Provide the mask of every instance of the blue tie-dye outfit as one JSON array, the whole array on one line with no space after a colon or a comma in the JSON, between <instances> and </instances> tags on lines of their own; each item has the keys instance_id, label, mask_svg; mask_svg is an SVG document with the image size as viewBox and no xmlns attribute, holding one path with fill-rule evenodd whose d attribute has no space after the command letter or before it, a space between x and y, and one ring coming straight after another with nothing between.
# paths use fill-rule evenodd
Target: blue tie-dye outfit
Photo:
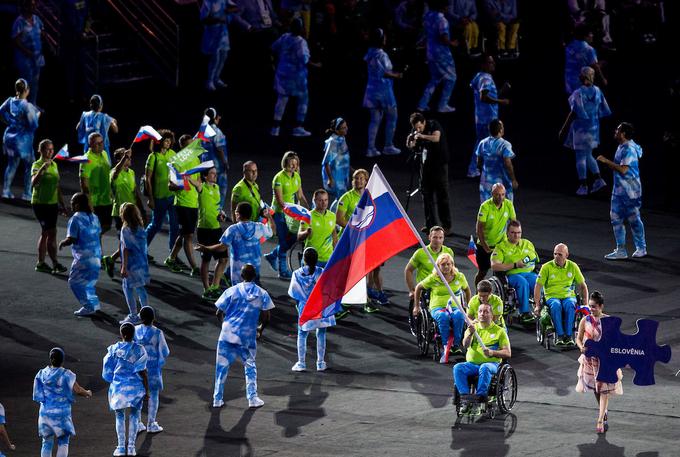
<instances>
[{"instance_id":1,"label":"blue tie-dye outfit","mask_svg":"<svg viewBox=\"0 0 680 457\"><path fill-rule=\"evenodd\" d=\"M84 151L89 150L88 142L88 138L91 133L98 133L102 136L104 143L104 151L106 152L110 163L111 161L111 153L108 132L113 120L111 116L102 112L97 112L90 110L92 111L83 112L77 126L78 142L83 145Z\"/></svg>"},{"instance_id":2,"label":"blue tie-dye outfit","mask_svg":"<svg viewBox=\"0 0 680 457\"><path fill-rule=\"evenodd\" d=\"M575 151L577 172L580 180L585 180L587 176L586 168L593 174L599 174L599 168L596 161L592 155L592 150L600 144L600 118L608 116L612 113L600 89L596 86L587 86L583 85L572 93L569 99L569 104L574 117L566 140L564 145Z\"/></svg>"},{"instance_id":3,"label":"blue tie-dye outfit","mask_svg":"<svg viewBox=\"0 0 680 457\"><path fill-rule=\"evenodd\" d=\"M296 120L298 124L302 124L306 116L308 105L308 91L307 68L310 58L310 52L306 40L301 36L297 36L286 32L273 43L272 50L278 61L274 81L274 88L278 96L274 114L274 121L280 121L283 117L284 111L289 97L297 97L297 107Z\"/></svg>"},{"instance_id":4,"label":"blue tie-dye outfit","mask_svg":"<svg viewBox=\"0 0 680 457\"><path fill-rule=\"evenodd\" d=\"M612 193L610 217L616 241L617 247L624 248L626 236L624 221L628 219L633 236L635 247L641 250L646 250L646 244L644 226L640 214L642 192L639 167L639 160L643 153L642 148L631 139L617 147L614 159L615 164L628 166L627 172L622 174L614 170L614 181Z\"/></svg>"},{"instance_id":5,"label":"blue tie-dye outfit","mask_svg":"<svg viewBox=\"0 0 680 457\"><path fill-rule=\"evenodd\" d=\"M305 366L306 352L306 344L308 333L312 330L316 329L317 343L317 367L325 364L326 336L326 327L333 326L336 324L335 315L328 317L310 321L301 326L298 324L297 348L299 365ZM298 321L303 311L307 301L315 285L324 270L317 266L312 274L308 266L303 266L294 271L292 275L288 291L288 295L297 301Z\"/></svg>"},{"instance_id":6,"label":"blue tie-dye outfit","mask_svg":"<svg viewBox=\"0 0 680 457\"><path fill-rule=\"evenodd\" d=\"M502 138L496 138L489 136L479 143L475 153L475 157L481 157L483 162L479 187L481 203L491 198L491 190L493 185L498 182L502 183L506 189L506 198L513 201L512 182L505 166L504 159L509 158L511 159L515 157L511 143Z\"/></svg>"},{"instance_id":7,"label":"blue tie-dye outfit","mask_svg":"<svg viewBox=\"0 0 680 457\"><path fill-rule=\"evenodd\" d=\"M130 407L128 429L128 448L134 448L144 397L146 393L140 372L145 370L148 358L146 351L143 346L135 342L129 342L121 341L108 347L107 352L103 360L102 378L109 383L108 397L110 409L116 412L116 429L119 449L125 449L125 410Z\"/></svg>"},{"instance_id":8,"label":"blue tie-dye outfit","mask_svg":"<svg viewBox=\"0 0 680 457\"><path fill-rule=\"evenodd\" d=\"M498 118L499 114L499 108L497 103L487 103L482 100L482 92L486 91L488 96L494 99L498 98L497 88L491 74L484 72L478 72L473 79L470 84L474 94L475 117L476 133L476 141L475 150L479 143L490 134L488 125L491 121ZM475 175L477 172L477 157L475 152L474 150L468 168L468 175Z\"/></svg>"},{"instance_id":9,"label":"blue tie-dye outfit","mask_svg":"<svg viewBox=\"0 0 680 457\"><path fill-rule=\"evenodd\" d=\"M34 133L38 127L39 116L37 108L30 102L16 97L6 99L0 107L0 119L7 124L3 137L3 151L7 158L7 164L4 175L3 195L6 199L11 196L11 185L19 165L22 161L24 166L24 199L31 199L31 165L34 159L33 145Z\"/></svg>"},{"instance_id":10,"label":"blue tie-dye outfit","mask_svg":"<svg viewBox=\"0 0 680 457\"><path fill-rule=\"evenodd\" d=\"M217 182L220 192L220 208L224 208L228 185L227 166L218 159L217 148L222 149L225 162L228 164L227 145L226 137L219 127L214 123L210 125L217 134L208 141L203 141L202 145L206 152L202 154L201 161L205 161L212 160L214 164L217 174Z\"/></svg>"},{"instance_id":11,"label":"blue tie-dye outfit","mask_svg":"<svg viewBox=\"0 0 680 457\"><path fill-rule=\"evenodd\" d=\"M159 404L159 393L163 389L162 368L165 364L165 360L170 353L163 331L152 325L146 325L140 324L135 327L135 341L143 346L147 354L147 360L146 367L148 379L149 393L147 423L150 424L155 423Z\"/></svg>"},{"instance_id":12,"label":"blue tie-dye outfit","mask_svg":"<svg viewBox=\"0 0 680 457\"><path fill-rule=\"evenodd\" d=\"M14 60L19 76L27 81L30 91L28 98L31 103L36 103L38 93L40 73L41 69L45 64L45 60L42 50L42 45L41 36L44 29L43 23L37 15L33 15L31 21L22 16L17 17L12 27L11 38L16 41L17 37L24 47L29 51L30 55L28 55L15 46L14 53Z\"/></svg>"},{"instance_id":13,"label":"blue tie-dye outfit","mask_svg":"<svg viewBox=\"0 0 680 457\"><path fill-rule=\"evenodd\" d=\"M573 40L565 47L565 86L567 94L570 95L581 86L581 82L579 76L582 68L598 63L597 54L594 48L585 41L581 40Z\"/></svg>"},{"instance_id":14,"label":"blue tie-dye outfit","mask_svg":"<svg viewBox=\"0 0 680 457\"><path fill-rule=\"evenodd\" d=\"M127 251L127 277L122 278L122 284L123 290L129 310L129 314L133 316L137 314L137 301L138 299L141 307L148 305L148 299L145 287L150 281L150 277L148 264L146 231L141 226L134 231L129 226L124 226L121 231L120 238L120 248Z\"/></svg>"},{"instance_id":15,"label":"blue tie-dye outfit","mask_svg":"<svg viewBox=\"0 0 680 457\"><path fill-rule=\"evenodd\" d=\"M204 30L201 43L201 52L209 57L208 74L207 81L215 85L219 80L230 49L230 42L228 29L227 25L231 16L227 13L228 0L203 0L200 9L200 20L203 21L210 18L221 22L210 25L204 25Z\"/></svg>"},{"instance_id":16,"label":"blue tie-dye outfit","mask_svg":"<svg viewBox=\"0 0 680 457\"><path fill-rule=\"evenodd\" d=\"M259 222L243 221L232 225L227 228L219 240L221 244L228 246L229 250L230 266L230 275L233 286L243 281L240 275L242 267L247 263L254 265L259 279L259 275L261 260L261 251L260 238L271 238L273 234L270 224L263 224Z\"/></svg>"},{"instance_id":17,"label":"blue tie-dye outfit","mask_svg":"<svg viewBox=\"0 0 680 457\"><path fill-rule=\"evenodd\" d=\"M70 436L76 435L71 413L71 405L74 401L73 389L76 381L76 375L69 370L62 367L47 366L39 371L35 377L33 387L33 401L40 403L40 407L38 419L38 434L42 439L41 457L47 457L52 455L53 441L57 439L58 449L57 456L67 456Z\"/></svg>"},{"instance_id":18,"label":"blue tie-dye outfit","mask_svg":"<svg viewBox=\"0 0 680 457\"><path fill-rule=\"evenodd\" d=\"M76 212L69 220L67 228L67 237L75 240L72 246L72 253L73 259L68 282L71 289L81 306L91 311L96 311L100 308L99 300L96 294L95 286L98 279L101 265L101 246L100 241L101 227L97 217L94 213Z\"/></svg>"},{"instance_id":19,"label":"blue tie-dye outfit","mask_svg":"<svg viewBox=\"0 0 680 457\"><path fill-rule=\"evenodd\" d=\"M393 68L392 63L388 55L382 48L369 48L364 60L367 65L368 75L367 84L362 105L370 110L371 118L368 130L368 150L375 150L375 141L383 115L386 114L385 135L385 147L393 146L393 141L397 120L397 105L393 89L393 82L391 78L385 76L385 72L391 72Z\"/></svg>"},{"instance_id":20,"label":"blue tie-dye outfit","mask_svg":"<svg viewBox=\"0 0 680 457\"><path fill-rule=\"evenodd\" d=\"M333 133L329 138L325 140L324 155L321 165L323 186L329 192L329 202L338 198L350 189L350 157L346 138ZM326 169L327 163L329 167L334 181L333 187L328 186L328 175Z\"/></svg>"},{"instance_id":21,"label":"blue tie-dye outfit","mask_svg":"<svg viewBox=\"0 0 680 457\"><path fill-rule=\"evenodd\" d=\"M435 11L428 11L424 18L424 27L427 38L427 57L428 65L431 77L418 104L418 108L423 111L427 110L430 100L438 84L443 82L442 92L438 108L441 109L448 105L448 101L453 91L457 79L455 65L449 44L441 41L442 34L448 40L450 40L449 24L443 13Z\"/></svg>"},{"instance_id":22,"label":"blue tie-dye outfit","mask_svg":"<svg viewBox=\"0 0 680 457\"><path fill-rule=\"evenodd\" d=\"M239 357L244 365L246 384L246 395L249 400L257 396L257 370L255 362L257 346L256 341L256 333L260 312L273 309L274 305L268 293L253 282L243 282L226 290L215 303L216 307L225 314L217 346L215 380L213 397L215 402L221 402L223 398L223 389L230 365Z\"/></svg>"}]
</instances>

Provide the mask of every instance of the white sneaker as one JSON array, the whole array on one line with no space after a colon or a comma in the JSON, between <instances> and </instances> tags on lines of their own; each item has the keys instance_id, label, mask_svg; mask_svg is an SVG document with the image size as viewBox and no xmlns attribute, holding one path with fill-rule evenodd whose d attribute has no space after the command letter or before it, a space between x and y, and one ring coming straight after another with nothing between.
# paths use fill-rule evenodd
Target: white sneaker
<instances>
[{"instance_id":1,"label":"white sneaker","mask_svg":"<svg viewBox=\"0 0 680 457\"><path fill-rule=\"evenodd\" d=\"M118 447L114 450L113 455L114 457L119 456L124 456L126 455L126 451L125 447Z\"/></svg>"},{"instance_id":2,"label":"white sneaker","mask_svg":"<svg viewBox=\"0 0 680 457\"><path fill-rule=\"evenodd\" d=\"M617 260L626 259L629 257L625 248L616 248L614 251L604 256L605 259L610 260Z\"/></svg>"},{"instance_id":3,"label":"white sneaker","mask_svg":"<svg viewBox=\"0 0 680 457\"><path fill-rule=\"evenodd\" d=\"M382 154L387 155L397 155L401 153L400 149L392 145L388 146L387 146L383 149Z\"/></svg>"},{"instance_id":4,"label":"white sneaker","mask_svg":"<svg viewBox=\"0 0 680 457\"><path fill-rule=\"evenodd\" d=\"M29 194L23 194L21 198L21 200L28 202L32 201L31 200L31 195Z\"/></svg>"},{"instance_id":5,"label":"white sneaker","mask_svg":"<svg viewBox=\"0 0 680 457\"><path fill-rule=\"evenodd\" d=\"M93 311L88 309L84 307L81 307L81 308L73 313L76 316L82 317L89 316L96 314L96 311Z\"/></svg>"},{"instance_id":6,"label":"white sneaker","mask_svg":"<svg viewBox=\"0 0 680 457\"><path fill-rule=\"evenodd\" d=\"M632 255L633 258L641 258L647 256L647 252L645 248L637 248Z\"/></svg>"},{"instance_id":7,"label":"white sneaker","mask_svg":"<svg viewBox=\"0 0 680 457\"><path fill-rule=\"evenodd\" d=\"M164 429L157 423L159 422L153 422L149 424L147 430L148 433L159 433L163 431Z\"/></svg>"},{"instance_id":8,"label":"white sneaker","mask_svg":"<svg viewBox=\"0 0 680 457\"><path fill-rule=\"evenodd\" d=\"M264 405L264 401L262 400L257 396L254 397L248 400L249 406L251 408L259 408L263 406Z\"/></svg>"},{"instance_id":9,"label":"white sneaker","mask_svg":"<svg viewBox=\"0 0 680 457\"><path fill-rule=\"evenodd\" d=\"M452 113L456 111L456 108L449 105L445 105L438 108L438 112L441 113Z\"/></svg>"},{"instance_id":10,"label":"white sneaker","mask_svg":"<svg viewBox=\"0 0 680 457\"><path fill-rule=\"evenodd\" d=\"M135 456L137 455L136 450L134 446L128 446L127 451L127 456Z\"/></svg>"},{"instance_id":11,"label":"white sneaker","mask_svg":"<svg viewBox=\"0 0 680 457\"><path fill-rule=\"evenodd\" d=\"M137 425L137 432L138 434L143 432L147 430L147 428L144 424L144 423L140 421Z\"/></svg>"},{"instance_id":12,"label":"white sneaker","mask_svg":"<svg viewBox=\"0 0 680 457\"><path fill-rule=\"evenodd\" d=\"M368 149L366 153L366 157L370 158L377 157L381 155L381 152L376 149Z\"/></svg>"},{"instance_id":13,"label":"white sneaker","mask_svg":"<svg viewBox=\"0 0 680 457\"><path fill-rule=\"evenodd\" d=\"M467 175L468 178L475 178L480 176L481 174L478 170L477 171L471 172L470 171Z\"/></svg>"},{"instance_id":14,"label":"white sneaker","mask_svg":"<svg viewBox=\"0 0 680 457\"><path fill-rule=\"evenodd\" d=\"M294 365L291 369L293 371L297 372L301 372L306 371L306 364L298 361Z\"/></svg>"},{"instance_id":15,"label":"white sneaker","mask_svg":"<svg viewBox=\"0 0 680 457\"><path fill-rule=\"evenodd\" d=\"M2 196L3 199L14 199L14 195L9 191L3 191Z\"/></svg>"},{"instance_id":16,"label":"white sneaker","mask_svg":"<svg viewBox=\"0 0 680 457\"><path fill-rule=\"evenodd\" d=\"M214 400L212 406L214 408L222 408L224 405L225 404L223 400Z\"/></svg>"},{"instance_id":17,"label":"white sneaker","mask_svg":"<svg viewBox=\"0 0 680 457\"><path fill-rule=\"evenodd\" d=\"M297 137L307 137L311 136L311 132L310 132L306 130L302 127L295 127L292 132L292 136Z\"/></svg>"},{"instance_id":18,"label":"white sneaker","mask_svg":"<svg viewBox=\"0 0 680 457\"><path fill-rule=\"evenodd\" d=\"M130 323L134 325L141 323L141 320L138 316L138 315L128 314L125 319L119 321L119 325L120 324Z\"/></svg>"},{"instance_id":19,"label":"white sneaker","mask_svg":"<svg viewBox=\"0 0 680 457\"><path fill-rule=\"evenodd\" d=\"M590 193L594 193L605 187L606 187L606 183L601 177L594 182L590 191Z\"/></svg>"},{"instance_id":20,"label":"white sneaker","mask_svg":"<svg viewBox=\"0 0 680 457\"><path fill-rule=\"evenodd\" d=\"M278 137L280 134L280 127L272 127L270 131L270 135L276 137Z\"/></svg>"},{"instance_id":21,"label":"white sneaker","mask_svg":"<svg viewBox=\"0 0 680 457\"><path fill-rule=\"evenodd\" d=\"M325 371L327 368L327 363L324 361L320 361L322 362L317 362L317 371Z\"/></svg>"},{"instance_id":22,"label":"white sneaker","mask_svg":"<svg viewBox=\"0 0 680 457\"><path fill-rule=\"evenodd\" d=\"M440 358L439 363L442 364L446 364L447 362L447 355L445 351L445 349L441 357Z\"/></svg>"},{"instance_id":23,"label":"white sneaker","mask_svg":"<svg viewBox=\"0 0 680 457\"><path fill-rule=\"evenodd\" d=\"M220 79L218 79L218 80L214 82L215 86L223 89L228 87L227 83Z\"/></svg>"}]
</instances>

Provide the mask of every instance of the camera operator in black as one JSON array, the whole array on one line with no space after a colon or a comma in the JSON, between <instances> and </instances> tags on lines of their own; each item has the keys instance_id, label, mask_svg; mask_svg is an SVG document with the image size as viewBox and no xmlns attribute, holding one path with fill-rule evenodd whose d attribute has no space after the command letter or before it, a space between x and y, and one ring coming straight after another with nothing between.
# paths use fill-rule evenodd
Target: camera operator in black
<instances>
[{"instance_id":1,"label":"camera operator in black","mask_svg":"<svg viewBox=\"0 0 680 457\"><path fill-rule=\"evenodd\" d=\"M449 206L448 181L448 167L449 155L445 136L441 125L435 120L426 120L422 113L416 112L409 117L413 131L407 138L406 146L419 157L422 168L420 187L422 192L425 216L425 232L434 225L441 225L444 229L447 236L451 236L451 216ZM437 208L435 213L435 199Z\"/></svg>"}]
</instances>

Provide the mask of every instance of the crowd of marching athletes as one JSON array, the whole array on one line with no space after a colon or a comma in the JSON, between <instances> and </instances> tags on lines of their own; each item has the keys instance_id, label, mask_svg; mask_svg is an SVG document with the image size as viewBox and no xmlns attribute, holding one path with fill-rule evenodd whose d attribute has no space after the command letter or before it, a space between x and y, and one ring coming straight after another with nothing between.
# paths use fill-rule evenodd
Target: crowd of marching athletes
<instances>
[{"instance_id":1,"label":"crowd of marching athletes","mask_svg":"<svg viewBox=\"0 0 680 457\"><path fill-rule=\"evenodd\" d=\"M129 314L120 322L120 341L107 348L101 376L109 383L109 404L115 415L117 445L113 455L135 455L135 438L141 429L153 434L163 430L156 418L163 366L170 352L162 331L154 326L155 317L145 287L150 281L148 246L166 221L169 227L168 256L161 262L173 273L187 272L203 282L202 300L214 301L222 323L217 348L213 407L223 407L223 387L231 364L238 358L243 361L249 407L264 405L257 393L256 341L274 306L259 277L262 257L288 286L300 315L337 242L340 230L346 227L370 178L368 170L351 168L347 143L348 123L342 117L330 121L321 168L323 187L314 191L311 206L303 192L299 156L290 150L282 156L281 170L272 177L272 204L265 204L259 189L257 163L248 160L243 165L243 178L227 193L228 154L217 109L207 108L197 134L176 137L172 131L143 126L133 141L150 149L140 181L131 167L132 147L110 150L109 132L118 132L118 122L103 111L103 97L94 94L76 126L85 154L74 157L45 138L38 143L38 160L34 160L34 137L41 113L30 100L31 86L24 78L15 82L15 95L0 105L0 117L8 126L2 139L7 160L2 197L12 199L11 184L21 162L24 167L23 199L29 201L41 227L35 271L60 275L69 270L58 261L58 250L70 245L73 258L68 283L80 307L73 313L80 318L95 315L101 307L95 288L102 268L113 278L117 260ZM460 393L468 393L467 375L479 372L477 395L486 396L490 378L511 352L500 301L485 278L489 269L504 273L517 295L521 323L529 323L545 310L552 319L559 346L584 348L584 340L600 338L604 299L598 291L590 293L578 265L569 260L569 247L559 242L553 250L554 259L541 266L533 244L522 237L522 228L511 202L518 185L512 164L513 147L505 138L498 107L510 102L493 82L494 57L483 56L481 70L473 80L477 142L467 174L480 177L480 206L477 223L475 296L465 276L456 268L453 252L443 244L451 228L446 185L426 191L430 179L447 184L445 135L438 123L417 112L410 117L413 131L406 146L430 151L422 157L427 179L422 182L429 245L416 251L406 266L405 277L415 316L420 312L422 293L429 290L429 310L447 347L440 362L447 363L450 354L466 352L466 362L454 365L453 378ZM571 109L562 131L566 145L575 151L580 196L607 186L599 172L598 161L615 172L610 213L617 249L604 257L610 260L627 258L624 221L630 222L637 257L646 256L645 230L640 217L641 189L638 161L643 154L630 123L622 122L613 134L619 145L613 160L591 154L599 144L599 118L612 114L594 78L604 81L588 31L580 28L566 51L565 81ZM39 425L43 456L51 455L56 440L58 456L67 456L70 436L75 434L70 415L74 394L88 397L93 394L77 384L75 374L64 367L65 351L56 347L49 353L49 365L36 374L33 397L40 404ZM396 110L391 80L399 77L384 50L385 32L376 28L371 34L372 46L365 58L370 72L364 104L371 112L367 157L380 155L374 143L379 123L386 116L385 154L401 153L393 141ZM292 134L308 136L302 125L307 103L306 81L295 77L293 59L309 59L300 40L302 21L297 21L272 49L280 55L275 85L278 95L271 135L280 135L280 121L289 97L298 98L298 124ZM437 112L453 112L447 100L455 80L448 23L443 12L434 7L425 17L431 78L418 107L425 112L437 84L444 84ZM317 331L316 370L325 371L326 329L351 313L351 307L338 307L338 313L298 328L298 358L291 370L306 371L306 342L309 331ZM596 429L606 431L608 394L621 392L620 385L596 382L598 360L581 355L577 390L594 391L600 407ZM58 161L78 162L80 191L71 197L69 213L61 191ZM378 305L388 303L379 268L368 275L366 313L379 311ZM576 291L590 305L592 319L583 320L573 335ZM290 272L286 255L295 242L304 242L303 266ZM114 224L119 233L118 250L103 256L101 238ZM57 241L58 214L71 214L64 240ZM462 295L468 309L452 308L449 303L449 290ZM262 256L262 241L277 236L276 248ZM4 411L0 406L0 434L12 449L4 424ZM147 424L140 421L144 400L148 400ZM152 214L146 221L145 201ZM233 224L221 230L227 219ZM200 252L200 267L194 252Z\"/></svg>"}]
</instances>

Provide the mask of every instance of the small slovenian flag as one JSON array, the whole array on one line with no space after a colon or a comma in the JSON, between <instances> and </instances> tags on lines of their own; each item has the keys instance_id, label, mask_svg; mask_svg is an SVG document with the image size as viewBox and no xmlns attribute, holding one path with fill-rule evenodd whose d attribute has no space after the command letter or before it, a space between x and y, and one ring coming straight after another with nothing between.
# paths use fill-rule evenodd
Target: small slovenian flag
<instances>
[{"instance_id":1,"label":"small slovenian flag","mask_svg":"<svg viewBox=\"0 0 680 457\"><path fill-rule=\"evenodd\" d=\"M182 188L187 192L190 188L190 184L187 179L190 175L204 171L214 167L214 164L212 160L201 163L200 165L199 165L188 170L182 172L178 171L176 167L171 163L167 163L169 170L169 180L176 186Z\"/></svg>"},{"instance_id":2,"label":"small slovenian flag","mask_svg":"<svg viewBox=\"0 0 680 457\"><path fill-rule=\"evenodd\" d=\"M148 139L152 139L155 141L160 141L162 137L154 128L148 125L140 127L140 128L133 142L133 143L137 143Z\"/></svg>"},{"instance_id":3,"label":"small slovenian flag","mask_svg":"<svg viewBox=\"0 0 680 457\"><path fill-rule=\"evenodd\" d=\"M202 140L207 142L211 140L216 134L215 130L209 125L209 117L206 115L204 115L202 122L198 131L194 138Z\"/></svg>"},{"instance_id":4,"label":"small slovenian flag","mask_svg":"<svg viewBox=\"0 0 680 457\"><path fill-rule=\"evenodd\" d=\"M307 209L302 206L296 204L290 203L285 203L283 209L284 214L294 219L307 224L311 224L311 212Z\"/></svg>"},{"instance_id":5,"label":"small slovenian flag","mask_svg":"<svg viewBox=\"0 0 680 457\"><path fill-rule=\"evenodd\" d=\"M479 268L478 265L476 257L477 249L477 248L472 235L471 234L470 239L467 251L467 257L476 268Z\"/></svg>"},{"instance_id":6,"label":"small slovenian flag","mask_svg":"<svg viewBox=\"0 0 680 457\"><path fill-rule=\"evenodd\" d=\"M73 163L86 163L90 160L84 155L72 157L69 157L68 144L66 144L55 154L54 159L57 160L65 161Z\"/></svg>"}]
</instances>

